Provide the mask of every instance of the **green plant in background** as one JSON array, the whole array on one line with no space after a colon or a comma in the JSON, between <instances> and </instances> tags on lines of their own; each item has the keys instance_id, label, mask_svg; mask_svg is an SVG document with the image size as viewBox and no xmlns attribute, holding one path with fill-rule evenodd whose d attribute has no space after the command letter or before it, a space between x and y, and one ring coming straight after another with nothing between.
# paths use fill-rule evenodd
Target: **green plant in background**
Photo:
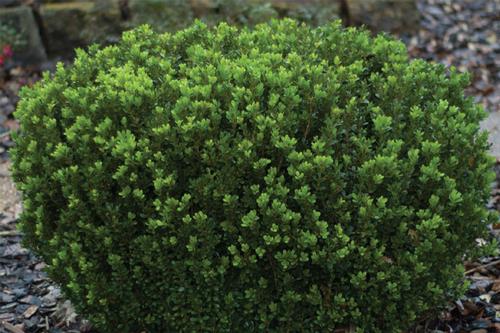
<instances>
[{"instance_id":1,"label":"green plant in background","mask_svg":"<svg viewBox=\"0 0 500 333\"><path fill-rule=\"evenodd\" d=\"M26 45L26 40L23 38L24 36L23 32L18 31L13 27L9 24L0 23L0 68L4 66L5 62L12 57L14 53L14 49L17 50L22 47Z\"/></svg>"},{"instance_id":2,"label":"green plant in background","mask_svg":"<svg viewBox=\"0 0 500 333\"><path fill-rule=\"evenodd\" d=\"M4 23L0 23L0 49L9 44L13 49L17 49L25 46L26 44L25 36L23 31L17 31L12 25Z\"/></svg>"},{"instance_id":3,"label":"green plant in background","mask_svg":"<svg viewBox=\"0 0 500 333\"><path fill-rule=\"evenodd\" d=\"M78 52L74 65L65 69L61 64L52 78L47 75L35 87L24 89L16 114L22 126L13 151L14 177L25 201L21 224L26 243L49 264L48 271L79 310L105 332L326 332L353 323L359 332L401 332L423 315L435 310L463 292L462 259L475 251L475 239L484 235L491 216L485 208L493 175L486 134L480 132L478 123L485 113L462 93L468 77L422 60L409 61L404 44L384 36L370 37L369 32L342 28L339 22L315 29L288 19L241 30L222 24L212 30L199 22L178 33L157 35L145 26L126 33L117 45Z\"/></svg>"}]
</instances>

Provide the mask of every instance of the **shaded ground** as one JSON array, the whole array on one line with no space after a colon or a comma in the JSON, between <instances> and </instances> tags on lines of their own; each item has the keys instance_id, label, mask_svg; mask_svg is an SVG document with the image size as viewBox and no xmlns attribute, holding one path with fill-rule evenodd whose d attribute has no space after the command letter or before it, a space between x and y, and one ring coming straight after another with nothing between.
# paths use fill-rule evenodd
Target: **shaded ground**
<instances>
[{"instance_id":1,"label":"shaded ground","mask_svg":"<svg viewBox=\"0 0 500 333\"><path fill-rule=\"evenodd\" d=\"M20 202L8 173L8 150L12 145L10 133L18 127L12 116L20 86L36 81L39 77L39 70L31 69L11 68L5 81L0 80L0 333L57 332L90 332L90 325L76 316L70 304L64 300L59 290L42 271L44 264L20 246L20 237L15 228L15 222L21 210ZM489 117L482 126L493 131L490 140L493 144L492 152L500 159L500 42L500 0L418 0L422 16L421 28L416 35L404 37L412 56L457 66L461 71L470 70L473 74L473 82L468 92L489 111ZM500 258L485 258L480 262L466 263L467 278L472 284L466 297L450 305L440 318L429 319L417 327L413 332L468 332L477 333L500 332ZM497 167L498 180L493 187L490 208L500 210L500 163ZM492 234L498 236L500 228L500 224L492 226ZM50 69L54 64L48 63L46 69Z\"/></svg>"},{"instance_id":2,"label":"shaded ground","mask_svg":"<svg viewBox=\"0 0 500 333\"><path fill-rule=\"evenodd\" d=\"M410 37L407 42L411 56L439 62L449 66L454 65L462 72L469 71L472 75L472 84L467 93L472 96L489 111L489 118L482 123L484 129L490 130L490 141L492 145L492 153L500 159L500 0L418 0L419 8L422 15L421 28L415 36Z\"/></svg>"}]
</instances>

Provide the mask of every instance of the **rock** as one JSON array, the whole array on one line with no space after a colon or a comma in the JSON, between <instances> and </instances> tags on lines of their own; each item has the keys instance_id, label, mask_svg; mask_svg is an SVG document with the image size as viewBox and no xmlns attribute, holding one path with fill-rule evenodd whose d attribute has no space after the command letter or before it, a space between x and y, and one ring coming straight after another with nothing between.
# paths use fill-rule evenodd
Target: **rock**
<instances>
[{"instance_id":1,"label":"rock","mask_svg":"<svg viewBox=\"0 0 500 333\"><path fill-rule=\"evenodd\" d=\"M33 13L30 7L26 6L17 6L19 7L7 8L0 8L0 21L2 25L6 25L15 30L19 41L18 45L14 45L14 56L13 60L23 63L30 64L38 64L47 60L45 51Z\"/></svg>"},{"instance_id":2,"label":"rock","mask_svg":"<svg viewBox=\"0 0 500 333\"><path fill-rule=\"evenodd\" d=\"M129 5L131 17L132 18L131 25L136 26L147 23L149 24L157 31L163 32L168 31L172 32L185 27L192 23L194 16L189 2L182 0L129 0Z\"/></svg>"},{"instance_id":3,"label":"rock","mask_svg":"<svg viewBox=\"0 0 500 333\"><path fill-rule=\"evenodd\" d=\"M74 3L55 3L42 5L40 11L42 17L47 38L48 48L48 52L54 54L63 54L68 55L72 54L75 47L81 47L85 46L86 42L82 32L82 27L86 27L86 19L90 14L94 6L93 2L76 2Z\"/></svg>"},{"instance_id":4,"label":"rock","mask_svg":"<svg viewBox=\"0 0 500 333\"><path fill-rule=\"evenodd\" d=\"M273 4L282 11L286 10L285 16L288 16L313 25L318 26L326 24L341 17L341 5L340 1L328 0L311 0L306 2L296 1L273 0Z\"/></svg>"},{"instance_id":5,"label":"rock","mask_svg":"<svg viewBox=\"0 0 500 333\"><path fill-rule=\"evenodd\" d=\"M415 0L346 0L350 23L357 25L365 25L372 30L376 31L399 32L411 32L418 29L420 16Z\"/></svg>"},{"instance_id":6,"label":"rock","mask_svg":"<svg viewBox=\"0 0 500 333\"><path fill-rule=\"evenodd\" d=\"M194 17L198 18L210 25L223 21L239 25L253 25L268 21L273 18L284 17L290 17L315 26L325 24L341 17L340 0L270 0L266 1L252 0L191 0L189 1Z\"/></svg>"},{"instance_id":7,"label":"rock","mask_svg":"<svg viewBox=\"0 0 500 333\"><path fill-rule=\"evenodd\" d=\"M121 21L121 13L118 0L94 0L92 1L84 1L57 3L51 3L42 5L40 11L47 37L48 48L49 54L62 55L72 55L75 47L83 47L89 44L94 43L108 44L117 41L123 29L123 25Z\"/></svg>"},{"instance_id":8,"label":"rock","mask_svg":"<svg viewBox=\"0 0 500 333\"><path fill-rule=\"evenodd\" d=\"M120 38L121 34L125 27L122 21L122 17L119 0L94 0L94 6L86 18L86 25L82 32L82 36L87 44L94 43L107 44L115 42Z\"/></svg>"}]
</instances>

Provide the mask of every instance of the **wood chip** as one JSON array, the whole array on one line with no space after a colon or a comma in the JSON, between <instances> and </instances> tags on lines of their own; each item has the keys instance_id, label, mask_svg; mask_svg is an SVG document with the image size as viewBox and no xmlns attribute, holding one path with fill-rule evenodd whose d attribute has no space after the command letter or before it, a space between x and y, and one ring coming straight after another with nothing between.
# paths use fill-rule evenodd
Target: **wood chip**
<instances>
[{"instance_id":1,"label":"wood chip","mask_svg":"<svg viewBox=\"0 0 500 333\"><path fill-rule=\"evenodd\" d=\"M4 328L9 332L14 333L25 333L24 330L5 321L2 321L1 323Z\"/></svg>"},{"instance_id":2,"label":"wood chip","mask_svg":"<svg viewBox=\"0 0 500 333\"><path fill-rule=\"evenodd\" d=\"M38 306L34 305L29 306L23 314L23 316L27 319L28 319L34 315L38 310Z\"/></svg>"}]
</instances>

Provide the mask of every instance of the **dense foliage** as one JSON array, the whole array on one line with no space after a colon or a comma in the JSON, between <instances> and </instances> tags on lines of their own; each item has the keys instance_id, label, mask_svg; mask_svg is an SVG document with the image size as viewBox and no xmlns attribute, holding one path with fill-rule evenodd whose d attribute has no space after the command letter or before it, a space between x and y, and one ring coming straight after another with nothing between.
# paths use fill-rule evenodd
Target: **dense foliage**
<instances>
[{"instance_id":1,"label":"dense foliage","mask_svg":"<svg viewBox=\"0 0 500 333\"><path fill-rule=\"evenodd\" d=\"M486 135L478 129L484 112L462 93L468 77L422 60L409 61L404 44L384 36L370 37L368 32L342 28L338 22L316 29L287 20L241 30L222 24L212 30L200 23L174 34L155 35L147 26L124 34L119 45L79 51L73 66L64 68L61 64L52 78L47 76L32 89L24 89L17 113L22 126L14 153L14 177L25 198L22 225L27 244L48 263L50 276L59 283L78 309L104 332L328 332L353 323L360 332L398 332L462 291L461 260L472 252L489 219L485 204L492 175Z\"/></svg>"}]
</instances>

